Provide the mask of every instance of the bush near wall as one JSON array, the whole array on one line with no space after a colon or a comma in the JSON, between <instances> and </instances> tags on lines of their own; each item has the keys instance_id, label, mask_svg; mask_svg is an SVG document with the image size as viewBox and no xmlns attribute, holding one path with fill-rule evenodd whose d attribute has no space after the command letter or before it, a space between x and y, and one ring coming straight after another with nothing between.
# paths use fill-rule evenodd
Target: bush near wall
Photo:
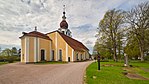
<instances>
[{"instance_id":1,"label":"bush near wall","mask_svg":"<svg viewBox=\"0 0 149 84\"><path fill-rule=\"evenodd\" d=\"M149 56L145 56L144 59L148 61L149 61Z\"/></svg>"},{"instance_id":2,"label":"bush near wall","mask_svg":"<svg viewBox=\"0 0 149 84\"><path fill-rule=\"evenodd\" d=\"M0 62L6 62L13 63L15 61L20 61L20 57L16 56L0 56Z\"/></svg>"}]
</instances>

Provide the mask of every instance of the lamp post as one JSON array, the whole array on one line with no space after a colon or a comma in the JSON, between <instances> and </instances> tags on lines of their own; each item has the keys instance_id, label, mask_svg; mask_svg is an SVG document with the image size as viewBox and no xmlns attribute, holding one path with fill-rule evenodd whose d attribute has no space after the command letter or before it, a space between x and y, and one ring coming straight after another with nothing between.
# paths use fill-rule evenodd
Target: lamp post
<instances>
[{"instance_id":1,"label":"lamp post","mask_svg":"<svg viewBox=\"0 0 149 84\"><path fill-rule=\"evenodd\" d=\"M95 61L97 58L98 66L98 70L100 70L100 55L98 51L94 51L96 57L94 58L96 58Z\"/></svg>"},{"instance_id":2,"label":"lamp post","mask_svg":"<svg viewBox=\"0 0 149 84\"><path fill-rule=\"evenodd\" d=\"M100 54L98 52L97 56L98 54L97 58L98 62L98 70L100 70Z\"/></svg>"}]
</instances>

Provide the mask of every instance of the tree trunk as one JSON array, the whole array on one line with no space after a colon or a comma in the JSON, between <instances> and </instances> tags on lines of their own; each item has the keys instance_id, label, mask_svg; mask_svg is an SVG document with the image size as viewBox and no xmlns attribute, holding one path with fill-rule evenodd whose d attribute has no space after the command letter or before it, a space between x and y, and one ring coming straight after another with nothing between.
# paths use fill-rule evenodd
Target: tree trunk
<instances>
[{"instance_id":1,"label":"tree trunk","mask_svg":"<svg viewBox=\"0 0 149 84\"><path fill-rule=\"evenodd\" d=\"M114 61L118 62L117 61L117 57L116 50L116 46L114 44L113 53L114 51L113 55Z\"/></svg>"},{"instance_id":2,"label":"tree trunk","mask_svg":"<svg viewBox=\"0 0 149 84\"><path fill-rule=\"evenodd\" d=\"M118 59L121 59L121 49L119 48L121 48L119 43L118 50Z\"/></svg>"},{"instance_id":3,"label":"tree trunk","mask_svg":"<svg viewBox=\"0 0 149 84\"><path fill-rule=\"evenodd\" d=\"M144 44L144 41L143 40L139 40L139 47L140 51L141 61L144 61L144 46L143 48Z\"/></svg>"},{"instance_id":4,"label":"tree trunk","mask_svg":"<svg viewBox=\"0 0 149 84\"><path fill-rule=\"evenodd\" d=\"M124 55L124 66L129 66L128 61L128 57L125 53Z\"/></svg>"},{"instance_id":5,"label":"tree trunk","mask_svg":"<svg viewBox=\"0 0 149 84\"><path fill-rule=\"evenodd\" d=\"M144 61L144 52L142 47L140 47L140 49L141 61Z\"/></svg>"}]
</instances>

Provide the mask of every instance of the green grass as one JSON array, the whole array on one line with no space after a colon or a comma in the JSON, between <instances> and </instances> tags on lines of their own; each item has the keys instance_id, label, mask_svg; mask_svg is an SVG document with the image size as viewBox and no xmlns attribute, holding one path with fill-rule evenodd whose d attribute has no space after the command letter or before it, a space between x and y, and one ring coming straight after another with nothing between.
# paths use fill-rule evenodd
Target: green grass
<instances>
[{"instance_id":1,"label":"green grass","mask_svg":"<svg viewBox=\"0 0 149 84\"><path fill-rule=\"evenodd\" d=\"M38 62L34 64L66 64L67 62L54 61L48 62L44 61L42 62Z\"/></svg>"},{"instance_id":2,"label":"green grass","mask_svg":"<svg viewBox=\"0 0 149 84\"><path fill-rule=\"evenodd\" d=\"M0 65L7 64L9 63L7 62L0 62Z\"/></svg>"},{"instance_id":3,"label":"green grass","mask_svg":"<svg viewBox=\"0 0 149 84\"><path fill-rule=\"evenodd\" d=\"M123 62L101 62L101 69L99 72L97 69L97 61L96 63L94 62L90 65L89 66L86 71L86 83L89 84L149 84L149 80L143 80L131 79L127 78L125 75L121 74L126 71L123 70L124 66L123 68ZM131 62L130 65L134 66L130 68L131 72L134 73L138 74L146 78L149 78L149 72L142 70L145 69L149 70L149 63L135 62ZM102 66L104 65L108 65L110 64L113 66ZM93 76L95 77L97 78L93 78Z\"/></svg>"}]
</instances>

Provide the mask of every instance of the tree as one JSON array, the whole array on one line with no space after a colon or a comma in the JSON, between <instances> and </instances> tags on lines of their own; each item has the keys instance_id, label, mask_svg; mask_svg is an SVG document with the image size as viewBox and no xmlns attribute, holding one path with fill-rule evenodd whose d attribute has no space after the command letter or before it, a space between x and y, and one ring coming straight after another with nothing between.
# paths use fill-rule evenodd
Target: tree
<instances>
[{"instance_id":1,"label":"tree","mask_svg":"<svg viewBox=\"0 0 149 84\"><path fill-rule=\"evenodd\" d=\"M124 40L125 42L124 37L125 37L124 33L118 33L117 36L117 45L118 57L122 59L122 56L124 52L123 50L124 44ZM124 31L125 33L125 30Z\"/></svg>"},{"instance_id":2,"label":"tree","mask_svg":"<svg viewBox=\"0 0 149 84\"><path fill-rule=\"evenodd\" d=\"M21 54L21 49L19 49L18 51L18 55L20 58Z\"/></svg>"},{"instance_id":3,"label":"tree","mask_svg":"<svg viewBox=\"0 0 149 84\"><path fill-rule=\"evenodd\" d=\"M138 59L139 53L140 55L139 46L137 41L135 37L136 36L132 36L132 37L128 39L127 44L124 49L125 49L125 52L129 58L133 58Z\"/></svg>"},{"instance_id":4,"label":"tree","mask_svg":"<svg viewBox=\"0 0 149 84\"><path fill-rule=\"evenodd\" d=\"M12 49L7 48L2 51L1 54L1 55L6 56L17 56L18 55L17 48L16 47L12 47Z\"/></svg>"},{"instance_id":5,"label":"tree","mask_svg":"<svg viewBox=\"0 0 149 84\"><path fill-rule=\"evenodd\" d=\"M2 51L1 55L6 56L12 56L12 51L8 48L6 48L6 49Z\"/></svg>"},{"instance_id":6,"label":"tree","mask_svg":"<svg viewBox=\"0 0 149 84\"><path fill-rule=\"evenodd\" d=\"M118 58L117 57L117 47L118 45L120 50L120 45L122 45L121 42L122 37L119 35L122 35L123 31L124 17L124 12L120 10L116 10L114 9L112 10L107 11L105 15L104 14L104 18L100 21L99 26L100 27L99 30L98 35L99 39L101 39L103 43L101 44L107 44L107 46L106 46L113 55L114 62L115 60L116 62Z\"/></svg>"},{"instance_id":7,"label":"tree","mask_svg":"<svg viewBox=\"0 0 149 84\"><path fill-rule=\"evenodd\" d=\"M146 33L145 31L149 29L149 2L144 2L146 3L142 3L137 6L136 7L131 9L132 10L127 12L126 21L128 23L130 30L131 33L135 36L138 43L139 49L140 51L141 61L144 61L145 43L146 43L145 41L147 37L145 34Z\"/></svg>"},{"instance_id":8,"label":"tree","mask_svg":"<svg viewBox=\"0 0 149 84\"><path fill-rule=\"evenodd\" d=\"M0 55L1 57L1 52L2 50L0 46L0 48Z\"/></svg>"},{"instance_id":9,"label":"tree","mask_svg":"<svg viewBox=\"0 0 149 84\"><path fill-rule=\"evenodd\" d=\"M17 48L16 47L12 47L11 51L13 56L14 56L18 55L17 50Z\"/></svg>"},{"instance_id":10,"label":"tree","mask_svg":"<svg viewBox=\"0 0 149 84\"><path fill-rule=\"evenodd\" d=\"M95 54L100 53L100 55L102 59L107 58L111 58L112 54L110 53L109 49L104 46L106 45L100 44L98 43L100 42L96 42L94 46L93 52L94 57L95 56L97 55ZM94 51L96 51L98 52L96 53L94 53Z\"/></svg>"}]
</instances>

